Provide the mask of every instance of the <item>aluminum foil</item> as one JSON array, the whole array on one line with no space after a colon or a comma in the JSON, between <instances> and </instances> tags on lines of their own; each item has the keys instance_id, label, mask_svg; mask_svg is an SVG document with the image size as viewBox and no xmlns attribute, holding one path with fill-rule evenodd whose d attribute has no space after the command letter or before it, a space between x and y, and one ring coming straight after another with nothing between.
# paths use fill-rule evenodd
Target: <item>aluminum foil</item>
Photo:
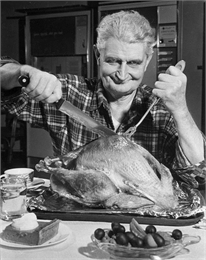
<instances>
[{"instance_id":1,"label":"aluminum foil","mask_svg":"<svg viewBox=\"0 0 206 260\"><path fill-rule=\"evenodd\" d=\"M179 201L178 207L173 210L164 210L156 211L151 207L141 207L137 209L133 209L99 208L90 208L82 205L67 198L59 196L58 194L53 192L50 188L41 188L33 194L28 202L28 207L30 211L39 210L51 212L77 212L81 213L88 212L86 213L111 214L133 214L143 216L161 217L173 219L186 218L197 215L198 213L202 213L204 211L205 201L203 197L200 192L196 189L191 189L187 184L183 183L179 184L176 182L174 182L174 188Z\"/></svg>"}]
</instances>

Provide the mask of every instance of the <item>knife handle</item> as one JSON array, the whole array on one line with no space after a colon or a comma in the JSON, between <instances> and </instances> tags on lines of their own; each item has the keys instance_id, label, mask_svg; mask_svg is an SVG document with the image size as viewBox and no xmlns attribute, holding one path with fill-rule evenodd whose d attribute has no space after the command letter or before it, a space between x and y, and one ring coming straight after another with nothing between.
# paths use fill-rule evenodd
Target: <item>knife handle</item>
<instances>
[{"instance_id":1,"label":"knife handle","mask_svg":"<svg viewBox=\"0 0 206 260\"><path fill-rule=\"evenodd\" d=\"M62 105L64 101L61 97L59 100L54 103L57 109L59 110Z\"/></svg>"},{"instance_id":2,"label":"knife handle","mask_svg":"<svg viewBox=\"0 0 206 260\"><path fill-rule=\"evenodd\" d=\"M22 87L27 87L30 81L30 78L29 77L25 75L21 75L20 77L19 75L18 81ZM54 104L58 110L60 108L64 101L62 98L61 99L55 102Z\"/></svg>"},{"instance_id":3,"label":"knife handle","mask_svg":"<svg viewBox=\"0 0 206 260\"><path fill-rule=\"evenodd\" d=\"M18 81L22 87L27 87L30 81L30 78L29 77L25 75L21 75L20 77L19 75Z\"/></svg>"}]
</instances>

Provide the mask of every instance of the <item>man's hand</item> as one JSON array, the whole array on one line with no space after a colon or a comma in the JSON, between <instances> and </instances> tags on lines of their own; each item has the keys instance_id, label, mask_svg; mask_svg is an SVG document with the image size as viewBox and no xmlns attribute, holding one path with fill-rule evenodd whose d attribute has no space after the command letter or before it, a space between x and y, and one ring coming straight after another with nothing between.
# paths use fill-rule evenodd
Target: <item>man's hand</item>
<instances>
[{"instance_id":1,"label":"man's hand","mask_svg":"<svg viewBox=\"0 0 206 260\"><path fill-rule=\"evenodd\" d=\"M175 66L171 66L168 68L166 73L163 73L159 74L158 79L159 80L155 82L155 89L153 89L153 93L162 99L164 103L170 112L174 115L178 113L182 113L183 111L187 110L186 97L186 89L187 79L185 75L182 71L184 70L185 65L184 61L181 61L180 64L182 67L178 68L178 64Z\"/></svg>"},{"instance_id":2,"label":"man's hand","mask_svg":"<svg viewBox=\"0 0 206 260\"><path fill-rule=\"evenodd\" d=\"M175 66L170 66L165 74L159 74L158 80L155 84L155 88L153 91L154 94L161 98L168 109L173 115L178 134L178 141L183 152L185 156L191 164L194 164L204 160L204 143L202 135L193 119L188 110L186 102L186 87L187 79L183 72L185 65L184 61L181 61L182 67L178 68L179 63Z\"/></svg>"},{"instance_id":3,"label":"man's hand","mask_svg":"<svg viewBox=\"0 0 206 260\"><path fill-rule=\"evenodd\" d=\"M30 81L28 85L28 86L23 88L24 92L29 96L29 98L48 103L53 103L57 101L61 98L62 94L61 83L55 76L49 73L45 72L42 71L28 65L22 65L20 69L20 75L25 75L29 77Z\"/></svg>"}]
</instances>

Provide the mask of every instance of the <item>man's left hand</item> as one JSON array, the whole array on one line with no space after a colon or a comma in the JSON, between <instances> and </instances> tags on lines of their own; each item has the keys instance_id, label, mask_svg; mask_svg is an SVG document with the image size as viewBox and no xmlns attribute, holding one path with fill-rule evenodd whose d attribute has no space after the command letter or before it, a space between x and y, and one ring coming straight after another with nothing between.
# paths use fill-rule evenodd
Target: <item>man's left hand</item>
<instances>
[{"instance_id":1,"label":"man's left hand","mask_svg":"<svg viewBox=\"0 0 206 260\"><path fill-rule=\"evenodd\" d=\"M167 71L168 72L159 74L158 79L159 80L155 82L155 87L153 90L154 94L162 99L165 105L172 114L180 113L187 109L186 98L186 90L187 78L185 74L181 70L178 67L174 66L170 66L167 70Z\"/></svg>"}]
</instances>

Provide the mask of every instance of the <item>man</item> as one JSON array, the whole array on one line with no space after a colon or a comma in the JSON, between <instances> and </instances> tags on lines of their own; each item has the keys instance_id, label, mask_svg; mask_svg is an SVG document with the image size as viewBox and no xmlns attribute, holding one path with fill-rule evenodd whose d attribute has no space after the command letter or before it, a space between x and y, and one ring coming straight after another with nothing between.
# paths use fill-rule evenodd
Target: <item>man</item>
<instances>
[{"instance_id":1,"label":"man","mask_svg":"<svg viewBox=\"0 0 206 260\"><path fill-rule=\"evenodd\" d=\"M47 130L51 137L55 155L62 155L97 138L97 134L93 133L80 123L56 110L53 104L62 97L68 100L76 106L102 124L114 130L120 135L138 122L151 104L156 96L162 100L156 104L131 138L152 153L157 159L179 175L183 179L197 186L196 175L205 178L206 174L204 169L193 172L200 165L205 165L205 149L206 145L205 138L197 127L188 110L185 96L187 79L183 72L171 65L166 74L160 74L153 89L141 84L145 72L152 57L153 47L155 43L155 33L145 18L135 11L127 12L121 12L106 16L100 23L97 29L98 35L95 53L100 73L100 80L90 80L69 74L56 76L62 80L60 82L55 76L27 65L21 65L14 61L2 60L1 75L1 80L5 98L5 107L12 113L17 114L20 119L37 124ZM28 75L31 83L24 89L25 94L8 99L6 94L19 85L18 80L19 75ZM189 174L185 169L192 169L193 174Z\"/></svg>"}]
</instances>

